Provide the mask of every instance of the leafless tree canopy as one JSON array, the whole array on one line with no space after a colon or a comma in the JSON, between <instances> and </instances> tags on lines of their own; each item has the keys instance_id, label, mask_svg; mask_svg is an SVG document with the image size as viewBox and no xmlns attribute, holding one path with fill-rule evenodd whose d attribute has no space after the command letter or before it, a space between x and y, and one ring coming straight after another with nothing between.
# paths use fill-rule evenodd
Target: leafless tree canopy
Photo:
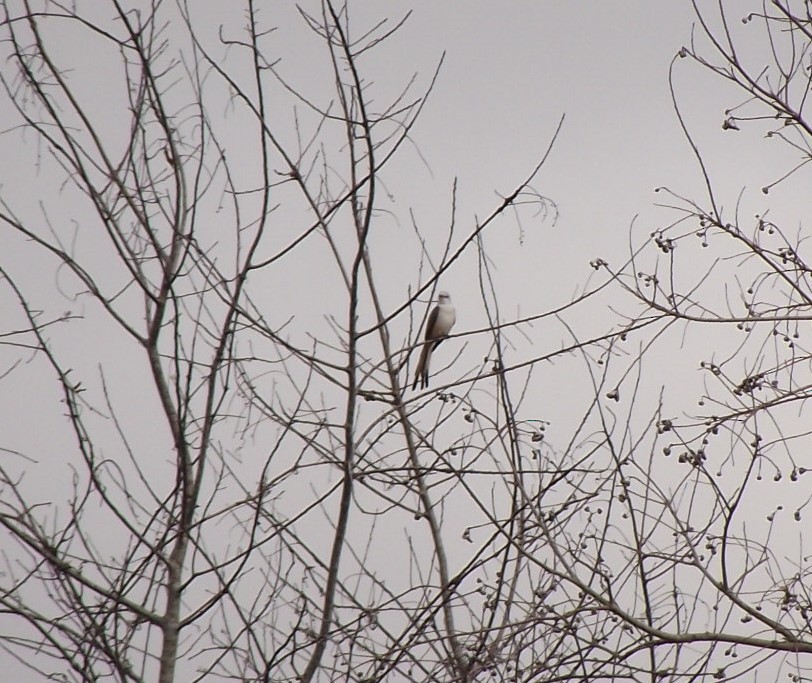
<instances>
[{"instance_id":1,"label":"leafless tree canopy","mask_svg":"<svg viewBox=\"0 0 812 683\"><path fill-rule=\"evenodd\" d=\"M522 180L474 222L462 217L453 180L433 179L449 210L426 217L396 201L410 192L404 173L422 161L416 123L431 101L442 67L394 82L375 55L409 36L409 14L358 21L352 2L260 3L134 2L9 1L2 4L2 145L18 151L14 164L4 152L0 196L0 374L4 408L0 465L0 658L32 680L445 681L665 681L807 679L812 644L810 570L802 533L808 513L810 334L812 279L805 238L807 217L787 209L808 184L812 129L807 103L812 76L812 3L779 0L749 7L695 3L697 26L671 65L673 104L705 188L700 196L660 187L661 223L634 226L625 264L585 253L583 275L517 318L501 304L488 237L554 228L558 209L541 181L548 153L567 130L563 115ZM735 195L718 179L681 106L681 84L709 76L731 95L718 132L746 146L789 152L786 174ZM485 325L460 320L434 362L429 389L409 390L426 316L443 278L465 267ZM282 52L287 21L307 28L306 61ZM566 406L566 419L547 417L553 402Z\"/></svg>"}]
</instances>

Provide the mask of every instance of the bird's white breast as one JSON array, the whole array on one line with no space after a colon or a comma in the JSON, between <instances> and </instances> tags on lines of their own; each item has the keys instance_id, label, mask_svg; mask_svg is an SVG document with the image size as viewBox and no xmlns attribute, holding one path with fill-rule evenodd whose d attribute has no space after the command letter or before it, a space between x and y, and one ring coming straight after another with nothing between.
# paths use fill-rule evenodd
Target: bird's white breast
<instances>
[{"instance_id":1,"label":"bird's white breast","mask_svg":"<svg viewBox=\"0 0 812 683\"><path fill-rule=\"evenodd\" d=\"M438 313L434 328L435 336L443 336L449 333L456 320L456 315L454 306L450 304L438 304Z\"/></svg>"}]
</instances>

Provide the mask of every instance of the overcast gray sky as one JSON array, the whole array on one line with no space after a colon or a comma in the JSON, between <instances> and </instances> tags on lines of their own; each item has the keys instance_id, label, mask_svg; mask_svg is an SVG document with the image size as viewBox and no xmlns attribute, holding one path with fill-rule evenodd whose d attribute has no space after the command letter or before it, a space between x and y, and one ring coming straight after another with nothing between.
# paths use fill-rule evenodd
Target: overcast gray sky
<instances>
[{"instance_id":1,"label":"overcast gray sky","mask_svg":"<svg viewBox=\"0 0 812 683\"><path fill-rule=\"evenodd\" d=\"M555 204L557 219L521 214L521 227L506 219L485 237L494 264L500 305L506 318L550 309L567 302L590 275L589 261L598 256L618 264L628 256L632 220L638 221L631 241L638 245L649 232L674 220L674 215L653 205L663 198L653 190L662 185L701 200L703 186L698 164L675 115L669 83L669 68L679 49L690 41L694 17L690 3L641 0L483 2L467 0L373 1L349 3L353 24L361 27L386 15L395 20L411 8L411 18L389 43L360 61L363 72L384 92L395 92L416 72L424 86L444 53L444 62L433 93L393 174L384 173L385 189L393 198L372 239L379 255L386 255L388 231L410 230L410 210L433 248L442 244L450 218L452 182L459 181L457 224L464 235L500 202L497 193L510 193L539 161L563 115L564 123L550 158L532 185ZM738 104L741 98L683 59L676 64L674 84L682 113L711 165L724 205L733 207L742 188L747 190L742 206L746 214L762 211L769 200L758 189L776 179L786 166L787 153L779 149L773 154L735 144L736 132L722 131L725 107ZM46 410L57 420L62 407L50 380L23 370L6 379L0 398L0 420L6 448L54 453L58 429L41 415ZM268 287L268 306L277 322L296 314L294 333L308 334L345 295L316 263L283 273L284 289ZM309 35L292 3L270 3L262 12L278 30L274 38L283 57L278 70L296 84L317 94L333 77L325 68L323 47ZM29 216L37 213L35 149L31 137L12 130L0 137L0 178L6 198L12 197ZM63 337L70 357L92 377L96 365L103 362L122 387L137 387L144 370L116 362L123 344L132 344L121 335L98 331L91 349L82 338ZM449 271L441 285L452 293L458 309L457 333L484 326L473 253ZM88 48L63 36L63 54L92 70L82 85L104 108L116 92L115 75ZM398 254L393 245L381 291L387 303L395 306L418 283L414 270L420 254ZM44 278L28 244L0 232L0 250L21 253L16 275L46 298L63 286L59 276ZM567 419L568 402L549 400L546 384L555 381L566 400L566 382L549 367L537 387L539 416L554 421ZM189 3L216 37L218 24L231 18L230 28L240 27L242 18L226 16L221 3L196 0ZM552 350L561 344L562 331L549 321L531 331L530 342ZM149 439L149 413L128 415L136 439ZM244 145L246 167L256 142L236 124L225 134ZM696 357L689 356L683 369L676 361L661 368L662 377L696 367ZM0 131L14 126L9 108L0 104ZM482 357L483 346L468 338L470 358ZM43 495L58 495L58 484L43 480ZM785 215L798 214L799 200L784 202ZM588 332L596 321L585 316L573 322ZM91 325L94 312L83 309ZM53 399L43 408L43 395Z\"/></svg>"}]
</instances>

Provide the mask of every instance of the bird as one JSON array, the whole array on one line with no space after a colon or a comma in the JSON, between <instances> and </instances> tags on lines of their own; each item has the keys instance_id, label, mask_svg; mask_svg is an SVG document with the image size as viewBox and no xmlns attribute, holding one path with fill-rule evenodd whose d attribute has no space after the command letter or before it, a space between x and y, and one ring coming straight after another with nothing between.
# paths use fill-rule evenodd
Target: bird
<instances>
[{"instance_id":1,"label":"bird","mask_svg":"<svg viewBox=\"0 0 812 683\"><path fill-rule=\"evenodd\" d=\"M448 292L441 290L438 294L437 304L428 316L423 344L419 360L417 365L412 389L415 390L420 382L421 389L428 388L429 379L429 369L432 353L445 339L456 321L456 312Z\"/></svg>"}]
</instances>

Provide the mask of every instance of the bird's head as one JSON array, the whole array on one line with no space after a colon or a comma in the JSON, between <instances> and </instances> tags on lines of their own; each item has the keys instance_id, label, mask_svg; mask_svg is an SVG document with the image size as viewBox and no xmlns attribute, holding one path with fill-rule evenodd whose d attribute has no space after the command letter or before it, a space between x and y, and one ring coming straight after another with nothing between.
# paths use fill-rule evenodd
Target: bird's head
<instances>
[{"instance_id":1,"label":"bird's head","mask_svg":"<svg viewBox=\"0 0 812 683\"><path fill-rule=\"evenodd\" d=\"M438 304L447 304L451 302L451 298L448 292L444 291L440 291L438 294Z\"/></svg>"}]
</instances>

